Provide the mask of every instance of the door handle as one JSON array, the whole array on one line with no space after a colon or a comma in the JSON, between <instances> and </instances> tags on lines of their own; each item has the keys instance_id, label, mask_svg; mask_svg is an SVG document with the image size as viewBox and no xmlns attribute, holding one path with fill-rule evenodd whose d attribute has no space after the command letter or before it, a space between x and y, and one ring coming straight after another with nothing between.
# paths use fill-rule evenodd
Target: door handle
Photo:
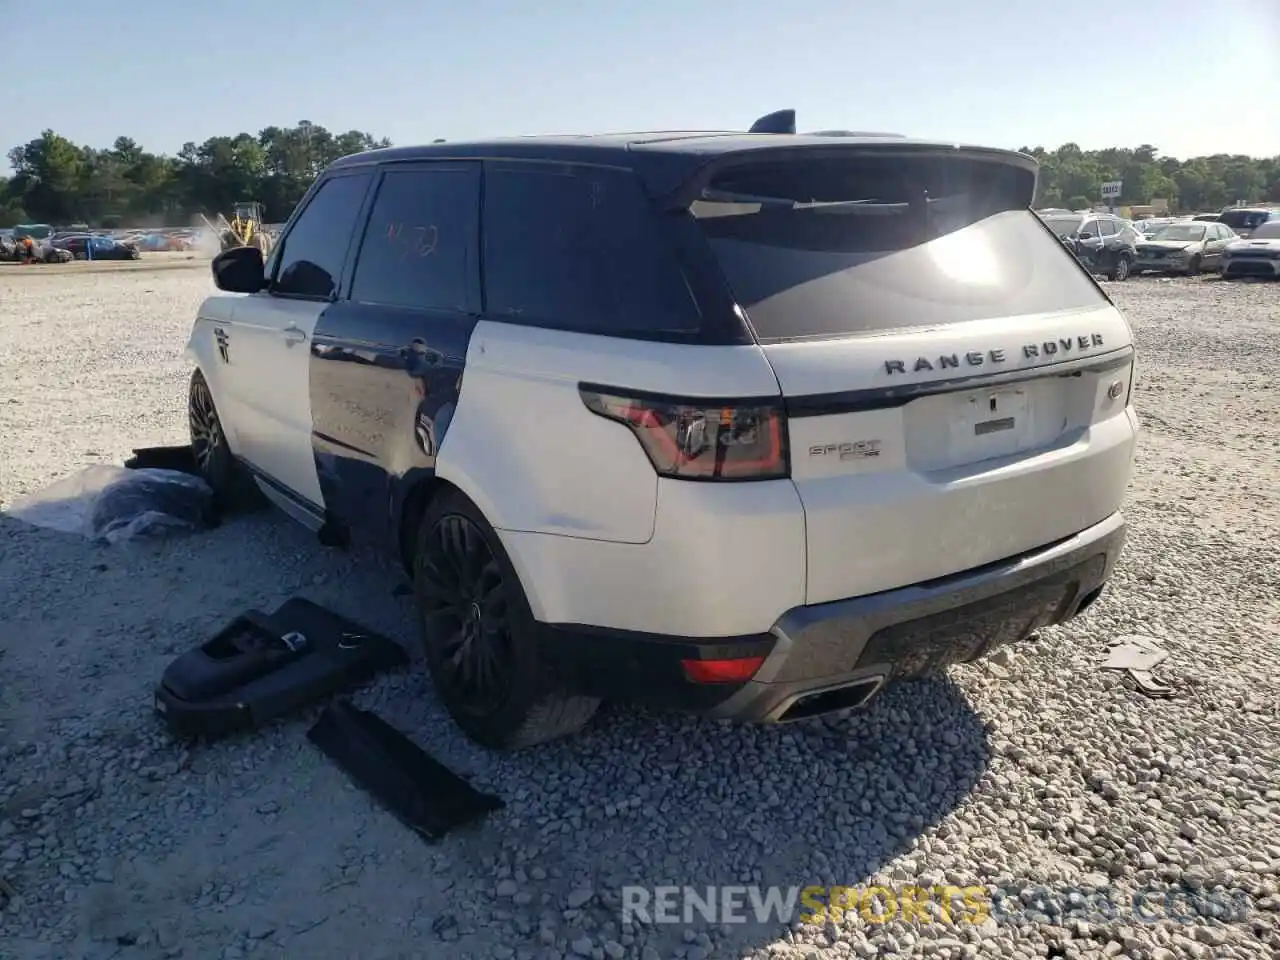
<instances>
[{"instance_id":1,"label":"door handle","mask_svg":"<svg viewBox=\"0 0 1280 960\"><path fill-rule=\"evenodd\" d=\"M287 345L291 346L296 343L307 340L307 334L295 325L289 325L282 331L282 335Z\"/></svg>"}]
</instances>

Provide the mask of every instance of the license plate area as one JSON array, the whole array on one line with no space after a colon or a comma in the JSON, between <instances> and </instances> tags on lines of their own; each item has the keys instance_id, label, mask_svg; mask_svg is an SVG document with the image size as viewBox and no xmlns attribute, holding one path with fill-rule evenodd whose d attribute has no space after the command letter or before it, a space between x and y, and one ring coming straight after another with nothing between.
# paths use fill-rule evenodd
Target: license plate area
<instances>
[{"instance_id":1,"label":"license plate area","mask_svg":"<svg viewBox=\"0 0 1280 960\"><path fill-rule=\"evenodd\" d=\"M1022 387L969 391L954 395L950 421L949 462L955 466L1010 455L1026 449L1035 433L1034 426L1035 411L1031 391Z\"/></svg>"}]
</instances>

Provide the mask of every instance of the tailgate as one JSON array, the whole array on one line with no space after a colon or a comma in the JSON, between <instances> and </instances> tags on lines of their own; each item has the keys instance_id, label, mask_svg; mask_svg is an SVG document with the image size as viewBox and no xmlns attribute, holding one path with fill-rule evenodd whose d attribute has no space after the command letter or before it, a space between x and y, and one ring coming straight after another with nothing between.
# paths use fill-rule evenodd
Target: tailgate
<instances>
[{"instance_id":1,"label":"tailgate","mask_svg":"<svg viewBox=\"0 0 1280 960\"><path fill-rule=\"evenodd\" d=\"M820 603L914 584L999 561L1077 533L1117 511L1128 484L1135 424L1127 406L1132 364L1131 333L1124 319L1070 253L1029 209L1036 178L1024 157L946 150L908 155L886 143L833 154L800 150L762 163L743 158L712 173L688 207L775 373L787 408L792 472L805 511L808 561L807 603Z\"/></svg>"},{"instance_id":2,"label":"tailgate","mask_svg":"<svg viewBox=\"0 0 1280 960\"><path fill-rule=\"evenodd\" d=\"M808 564L807 603L819 603L914 584L1007 558L1070 536L1111 515L1121 504L1130 476L1134 433L1126 408L1133 351L1126 345L1129 331L1117 311L1111 309L1021 321L1016 335L990 321L928 332L815 343L771 344L764 348L787 398L793 475L806 513ZM965 364L970 356L1002 370L977 377L948 365L955 377L889 372L902 364L909 372L922 357L936 368L943 358Z\"/></svg>"}]
</instances>

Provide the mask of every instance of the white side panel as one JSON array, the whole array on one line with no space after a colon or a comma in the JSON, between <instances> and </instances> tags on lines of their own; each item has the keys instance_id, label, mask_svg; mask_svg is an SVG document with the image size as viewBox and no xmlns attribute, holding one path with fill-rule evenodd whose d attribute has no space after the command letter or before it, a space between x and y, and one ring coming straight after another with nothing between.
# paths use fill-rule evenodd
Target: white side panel
<instances>
[{"instance_id":1,"label":"white side panel","mask_svg":"<svg viewBox=\"0 0 1280 960\"><path fill-rule=\"evenodd\" d=\"M469 345L458 406L438 455L437 474L469 495L496 529L634 544L647 542L653 535L659 479L635 436L624 426L590 413L579 396L579 382L686 396L726 397L778 395L777 382L759 347L709 347L641 342L484 321L476 326Z\"/></svg>"},{"instance_id":2,"label":"white side panel","mask_svg":"<svg viewBox=\"0 0 1280 960\"><path fill-rule=\"evenodd\" d=\"M789 480L734 484L695 483L664 479L659 481L657 521L652 540L644 544L614 543L543 534L502 532L502 541L528 593L535 617L544 622L581 624L686 637L725 637L767 632L783 612L805 602L805 534L803 514L795 487Z\"/></svg>"},{"instance_id":3,"label":"white side panel","mask_svg":"<svg viewBox=\"0 0 1280 960\"><path fill-rule=\"evenodd\" d=\"M313 451L310 393L310 341L317 322L327 304L258 294L240 299L235 308L229 350L234 391L244 407L239 430L241 453L252 465L319 507L324 505Z\"/></svg>"}]
</instances>

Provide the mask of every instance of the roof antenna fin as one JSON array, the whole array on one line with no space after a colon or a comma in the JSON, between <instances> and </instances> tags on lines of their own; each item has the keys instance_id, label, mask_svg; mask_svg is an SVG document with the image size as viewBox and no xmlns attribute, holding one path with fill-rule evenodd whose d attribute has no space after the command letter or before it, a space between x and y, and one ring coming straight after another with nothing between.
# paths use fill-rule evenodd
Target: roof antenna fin
<instances>
[{"instance_id":1,"label":"roof antenna fin","mask_svg":"<svg viewBox=\"0 0 1280 960\"><path fill-rule=\"evenodd\" d=\"M796 111L792 109L784 109L763 116L756 120L749 129L749 133L796 134Z\"/></svg>"}]
</instances>

